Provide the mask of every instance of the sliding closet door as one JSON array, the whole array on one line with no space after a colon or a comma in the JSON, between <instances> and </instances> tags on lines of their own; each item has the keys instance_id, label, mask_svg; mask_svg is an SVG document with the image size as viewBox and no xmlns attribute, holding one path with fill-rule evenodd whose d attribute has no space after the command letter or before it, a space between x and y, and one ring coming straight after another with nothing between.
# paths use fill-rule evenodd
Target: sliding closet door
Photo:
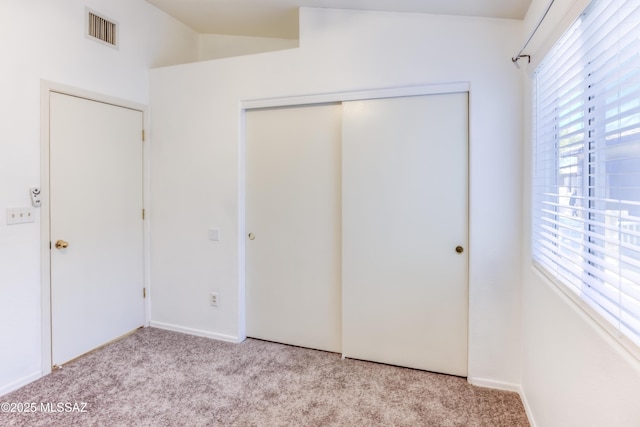
<instances>
[{"instance_id":1,"label":"sliding closet door","mask_svg":"<svg viewBox=\"0 0 640 427\"><path fill-rule=\"evenodd\" d=\"M343 104L343 356L463 376L467 375L468 259L467 255L468 211L468 95L464 93L348 102Z\"/></svg>"},{"instance_id":2,"label":"sliding closet door","mask_svg":"<svg viewBox=\"0 0 640 427\"><path fill-rule=\"evenodd\" d=\"M341 349L341 104L325 104L248 111L246 117L246 166L247 170L246 227L246 292L247 336L306 347L336 352Z\"/></svg>"}]
</instances>

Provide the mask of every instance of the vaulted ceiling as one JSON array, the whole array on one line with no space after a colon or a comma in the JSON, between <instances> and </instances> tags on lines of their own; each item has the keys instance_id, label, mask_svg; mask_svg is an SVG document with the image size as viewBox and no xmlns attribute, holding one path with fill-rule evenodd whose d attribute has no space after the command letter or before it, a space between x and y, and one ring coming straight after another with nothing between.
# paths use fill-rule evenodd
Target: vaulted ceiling
<instances>
[{"instance_id":1,"label":"vaulted ceiling","mask_svg":"<svg viewBox=\"0 0 640 427\"><path fill-rule=\"evenodd\" d=\"M484 17L523 19L532 0L146 0L150 3L181 21L198 32L204 33L252 36L257 37L298 38L298 7L309 7L366 10L475 16Z\"/></svg>"}]
</instances>

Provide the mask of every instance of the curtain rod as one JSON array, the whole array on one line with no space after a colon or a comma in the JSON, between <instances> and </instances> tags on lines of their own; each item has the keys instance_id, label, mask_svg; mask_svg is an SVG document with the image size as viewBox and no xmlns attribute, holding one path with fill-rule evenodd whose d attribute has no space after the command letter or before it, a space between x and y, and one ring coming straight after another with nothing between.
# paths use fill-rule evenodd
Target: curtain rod
<instances>
[{"instance_id":1,"label":"curtain rod","mask_svg":"<svg viewBox=\"0 0 640 427\"><path fill-rule=\"evenodd\" d=\"M531 33L522 47L515 56L511 58L512 61L519 69L518 60L522 58L527 58L529 63L531 62L530 55L523 55L522 53L526 48L531 41L541 25L555 1L556 0L550 0L547 6L545 11L542 16L539 20Z\"/></svg>"}]
</instances>

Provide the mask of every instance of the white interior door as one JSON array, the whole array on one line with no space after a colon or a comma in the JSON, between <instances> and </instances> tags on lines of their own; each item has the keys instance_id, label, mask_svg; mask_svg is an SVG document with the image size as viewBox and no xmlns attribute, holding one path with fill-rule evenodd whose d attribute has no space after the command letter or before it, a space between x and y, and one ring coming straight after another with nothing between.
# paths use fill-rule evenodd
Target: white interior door
<instances>
[{"instance_id":1,"label":"white interior door","mask_svg":"<svg viewBox=\"0 0 640 427\"><path fill-rule=\"evenodd\" d=\"M340 169L341 105L321 105L248 111L246 115L246 163L247 167L246 198L246 226L248 234L246 248L246 309L247 335L251 337L335 352L339 352L341 347L341 244Z\"/></svg>"},{"instance_id":2,"label":"white interior door","mask_svg":"<svg viewBox=\"0 0 640 427\"><path fill-rule=\"evenodd\" d=\"M468 94L437 95L347 102L343 104L343 274L342 278L343 304L343 356L463 376L467 375L468 263L467 251L468 217ZM458 245L466 250L461 253L455 252Z\"/></svg>"},{"instance_id":3,"label":"white interior door","mask_svg":"<svg viewBox=\"0 0 640 427\"><path fill-rule=\"evenodd\" d=\"M50 195L51 287L52 364L60 365L143 325L144 319L143 292L142 146L141 131L143 127L142 112L72 96L50 93Z\"/></svg>"}]
</instances>

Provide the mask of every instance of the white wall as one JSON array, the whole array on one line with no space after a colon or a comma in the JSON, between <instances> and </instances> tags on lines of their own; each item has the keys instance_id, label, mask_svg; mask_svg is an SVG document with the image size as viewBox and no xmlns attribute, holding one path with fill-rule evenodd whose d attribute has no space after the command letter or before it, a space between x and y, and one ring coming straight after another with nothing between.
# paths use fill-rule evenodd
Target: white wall
<instances>
[{"instance_id":1,"label":"white wall","mask_svg":"<svg viewBox=\"0 0 640 427\"><path fill-rule=\"evenodd\" d=\"M470 257L470 378L477 383L516 388L520 381L521 180L522 139L522 76L509 61L521 40L522 22L477 18L319 9L301 9L301 48L152 70L151 75L152 137L152 204L151 208L152 324L229 340L242 338L242 270L241 187L240 102L244 100L462 81L471 82ZM207 241L207 227L221 228L221 242ZM220 291L220 307L209 307L207 293Z\"/></svg>"},{"instance_id":2,"label":"white wall","mask_svg":"<svg viewBox=\"0 0 640 427\"><path fill-rule=\"evenodd\" d=\"M216 34L201 34L199 37L199 60L208 60L266 52L287 49L296 48L300 45L298 39L291 39L243 36Z\"/></svg>"},{"instance_id":3,"label":"white wall","mask_svg":"<svg viewBox=\"0 0 640 427\"><path fill-rule=\"evenodd\" d=\"M0 394L11 390L39 376L41 372L41 311L40 212L36 209L36 223L6 226L5 208L30 206L28 187L40 185L40 84L43 79L148 105L149 67L192 61L197 58L197 34L142 0L1 0L0 5L0 50L3 56L0 71L0 184L0 337ZM119 51L84 38L85 6L116 20L120 24L121 34Z\"/></svg>"},{"instance_id":4,"label":"white wall","mask_svg":"<svg viewBox=\"0 0 640 427\"><path fill-rule=\"evenodd\" d=\"M626 351L572 301L532 267L530 246L530 206L531 160L531 82L525 70L526 78L525 114L524 213L523 289L522 304L523 315L522 330L523 338L522 387L530 416L538 426L551 427L564 427L613 426L620 427L640 425L640 406L637 401L640 394L640 362ZM532 62L539 62L541 58L535 52L545 49L558 31L550 26L541 29L528 53L534 55ZM553 22L560 23L566 14L575 2L571 0L556 0L550 17ZM535 23L548 0L534 0L525 22ZM570 20L565 20L564 29Z\"/></svg>"}]
</instances>

